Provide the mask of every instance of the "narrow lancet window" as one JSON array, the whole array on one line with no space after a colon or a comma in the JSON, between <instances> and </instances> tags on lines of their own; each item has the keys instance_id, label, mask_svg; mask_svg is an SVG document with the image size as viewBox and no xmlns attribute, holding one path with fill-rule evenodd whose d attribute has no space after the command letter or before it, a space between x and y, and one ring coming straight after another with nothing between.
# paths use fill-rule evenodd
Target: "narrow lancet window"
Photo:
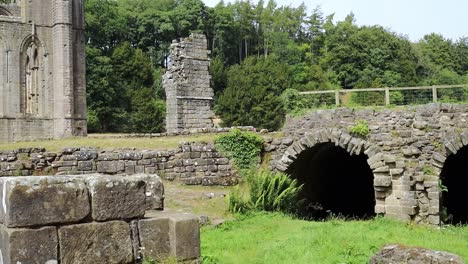
<instances>
[{"instance_id":1,"label":"narrow lancet window","mask_svg":"<svg viewBox=\"0 0 468 264\"><path fill-rule=\"evenodd\" d=\"M25 98L24 107L25 105L24 112L28 114L38 114L38 109L39 93L38 95L39 87L39 60L38 49L36 45L32 42L29 46L26 52L25 78L25 93L24 100Z\"/></svg>"}]
</instances>

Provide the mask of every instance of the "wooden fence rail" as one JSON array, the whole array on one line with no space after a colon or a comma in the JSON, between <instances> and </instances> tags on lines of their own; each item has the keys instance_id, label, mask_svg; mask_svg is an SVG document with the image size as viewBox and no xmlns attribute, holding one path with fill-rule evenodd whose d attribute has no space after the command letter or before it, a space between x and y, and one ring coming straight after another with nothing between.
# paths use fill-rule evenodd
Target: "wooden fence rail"
<instances>
[{"instance_id":1,"label":"wooden fence rail","mask_svg":"<svg viewBox=\"0 0 468 264\"><path fill-rule=\"evenodd\" d=\"M432 101L437 103L438 99L438 89L468 88L468 84L460 84L458 85L438 85L430 86L408 87L395 87L375 88L353 89L345 89L329 90L311 91L299 92L300 95L308 95L331 94L335 94L335 102L336 106L340 106L340 93L349 93L372 92L385 92L385 105L390 105L390 91L399 91L422 90L431 90L432 96Z\"/></svg>"}]
</instances>

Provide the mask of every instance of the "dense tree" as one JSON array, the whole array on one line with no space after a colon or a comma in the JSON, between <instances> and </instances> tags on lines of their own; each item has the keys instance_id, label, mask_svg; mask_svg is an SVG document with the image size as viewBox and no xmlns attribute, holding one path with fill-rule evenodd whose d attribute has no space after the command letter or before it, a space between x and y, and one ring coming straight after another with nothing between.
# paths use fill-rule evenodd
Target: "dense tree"
<instances>
[{"instance_id":1,"label":"dense tree","mask_svg":"<svg viewBox=\"0 0 468 264\"><path fill-rule=\"evenodd\" d=\"M225 125L229 126L250 125L260 128L266 128L272 130L278 129L282 123L284 116L284 109L279 96L291 84L289 66L279 61L275 56L264 57L257 58L252 56L243 61L240 65L235 65L228 70L227 76L227 86L225 90L218 100L215 109L217 114L220 115Z\"/></svg>"},{"instance_id":2,"label":"dense tree","mask_svg":"<svg viewBox=\"0 0 468 264\"><path fill-rule=\"evenodd\" d=\"M202 32L207 36L212 58L210 70L216 97L216 111L223 119L225 125L251 125L273 129L278 128L284 117L282 102L286 102L288 111L310 105L302 101L296 104L290 100L299 97L296 91L301 91L344 88L349 89L358 88L450 84L468 82L468 37L461 38L455 42L432 32L415 44L405 38L380 26L357 26L354 15L350 14L342 21L336 21L333 14L324 14L319 7L307 12L304 4L296 7L278 5L274 0L260 0L256 3L244 0L226 3L221 0L214 8L206 7L201 0L85 0L87 35L87 58L89 119L91 131L139 131L150 132L163 130L165 95L160 81L166 66L169 46L173 39L187 36L192 32ZM354 102L366 104L383 100L382 94L359 93ZM404 102L407 93L392 93L392 101ZM318 96L312 104L321 105L323 97ZM285 92L280 101L280 95L287 89L293 89Z\"/></svg>"}]
</instances>

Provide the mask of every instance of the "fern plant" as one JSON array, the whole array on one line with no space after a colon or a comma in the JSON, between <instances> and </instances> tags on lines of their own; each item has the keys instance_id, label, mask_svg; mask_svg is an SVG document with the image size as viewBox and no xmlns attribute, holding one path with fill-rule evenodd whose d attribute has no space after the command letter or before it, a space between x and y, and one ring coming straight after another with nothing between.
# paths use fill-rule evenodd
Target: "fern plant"
<instances>
[{"instance_id":1,"label":"fern plant","mask_svg":"<svg viewBox=\"0 0 468 264\"><path fill-rule=\"evenodd\" d=\"M239 188L235 189L230 195L229 200L229 208L231 212L240 213L251 210L291 212L296 209L298 195L302 188L302 185L298 186L297 180L290 178L287 174L276 172L260 171L255 173L249 173L246 178L248 186L247 190L247 194L241 192Z\"/></svg>"}]
</instances>

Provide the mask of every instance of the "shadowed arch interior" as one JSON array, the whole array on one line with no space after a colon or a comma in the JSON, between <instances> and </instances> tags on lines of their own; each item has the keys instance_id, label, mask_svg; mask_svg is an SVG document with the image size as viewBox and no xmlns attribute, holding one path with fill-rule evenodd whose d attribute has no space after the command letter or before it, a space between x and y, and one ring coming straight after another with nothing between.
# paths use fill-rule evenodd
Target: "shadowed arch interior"
<instances>
[{"instance_id":1,"label":"shadowed arch interior","mask_svg":"<svg viewBox=\"0 0 468 264\"><path fill-rule=\"evenodd\" d=\"M322 143L302 152L294 162L290 166L287 172L293 177L297 179L299 183L304 185L301 197L303 204L301 213L306 217L315 218L321 218L329 216L331 214L349 217L366 218L374 216L375 198L373 183L373 175L372 171L367 163L367 156L363 154L351 156L345 149L334 145L334 143Z\"/></svg>"},{"instance_id":2,"label":"shadowed arch interior","mask_svg":"<svg viewBox=\"0 0 468 264\"><path fill-rule=\"evenodd\" d=\"M441 175L442 184L448 189L442 192L441 208L442 212L442 221L454 224L468 224L468 194L467 190L468 186L468 145L459 150L456 154L449 156L445 162Z\"/></svg>"}]
</instances>

